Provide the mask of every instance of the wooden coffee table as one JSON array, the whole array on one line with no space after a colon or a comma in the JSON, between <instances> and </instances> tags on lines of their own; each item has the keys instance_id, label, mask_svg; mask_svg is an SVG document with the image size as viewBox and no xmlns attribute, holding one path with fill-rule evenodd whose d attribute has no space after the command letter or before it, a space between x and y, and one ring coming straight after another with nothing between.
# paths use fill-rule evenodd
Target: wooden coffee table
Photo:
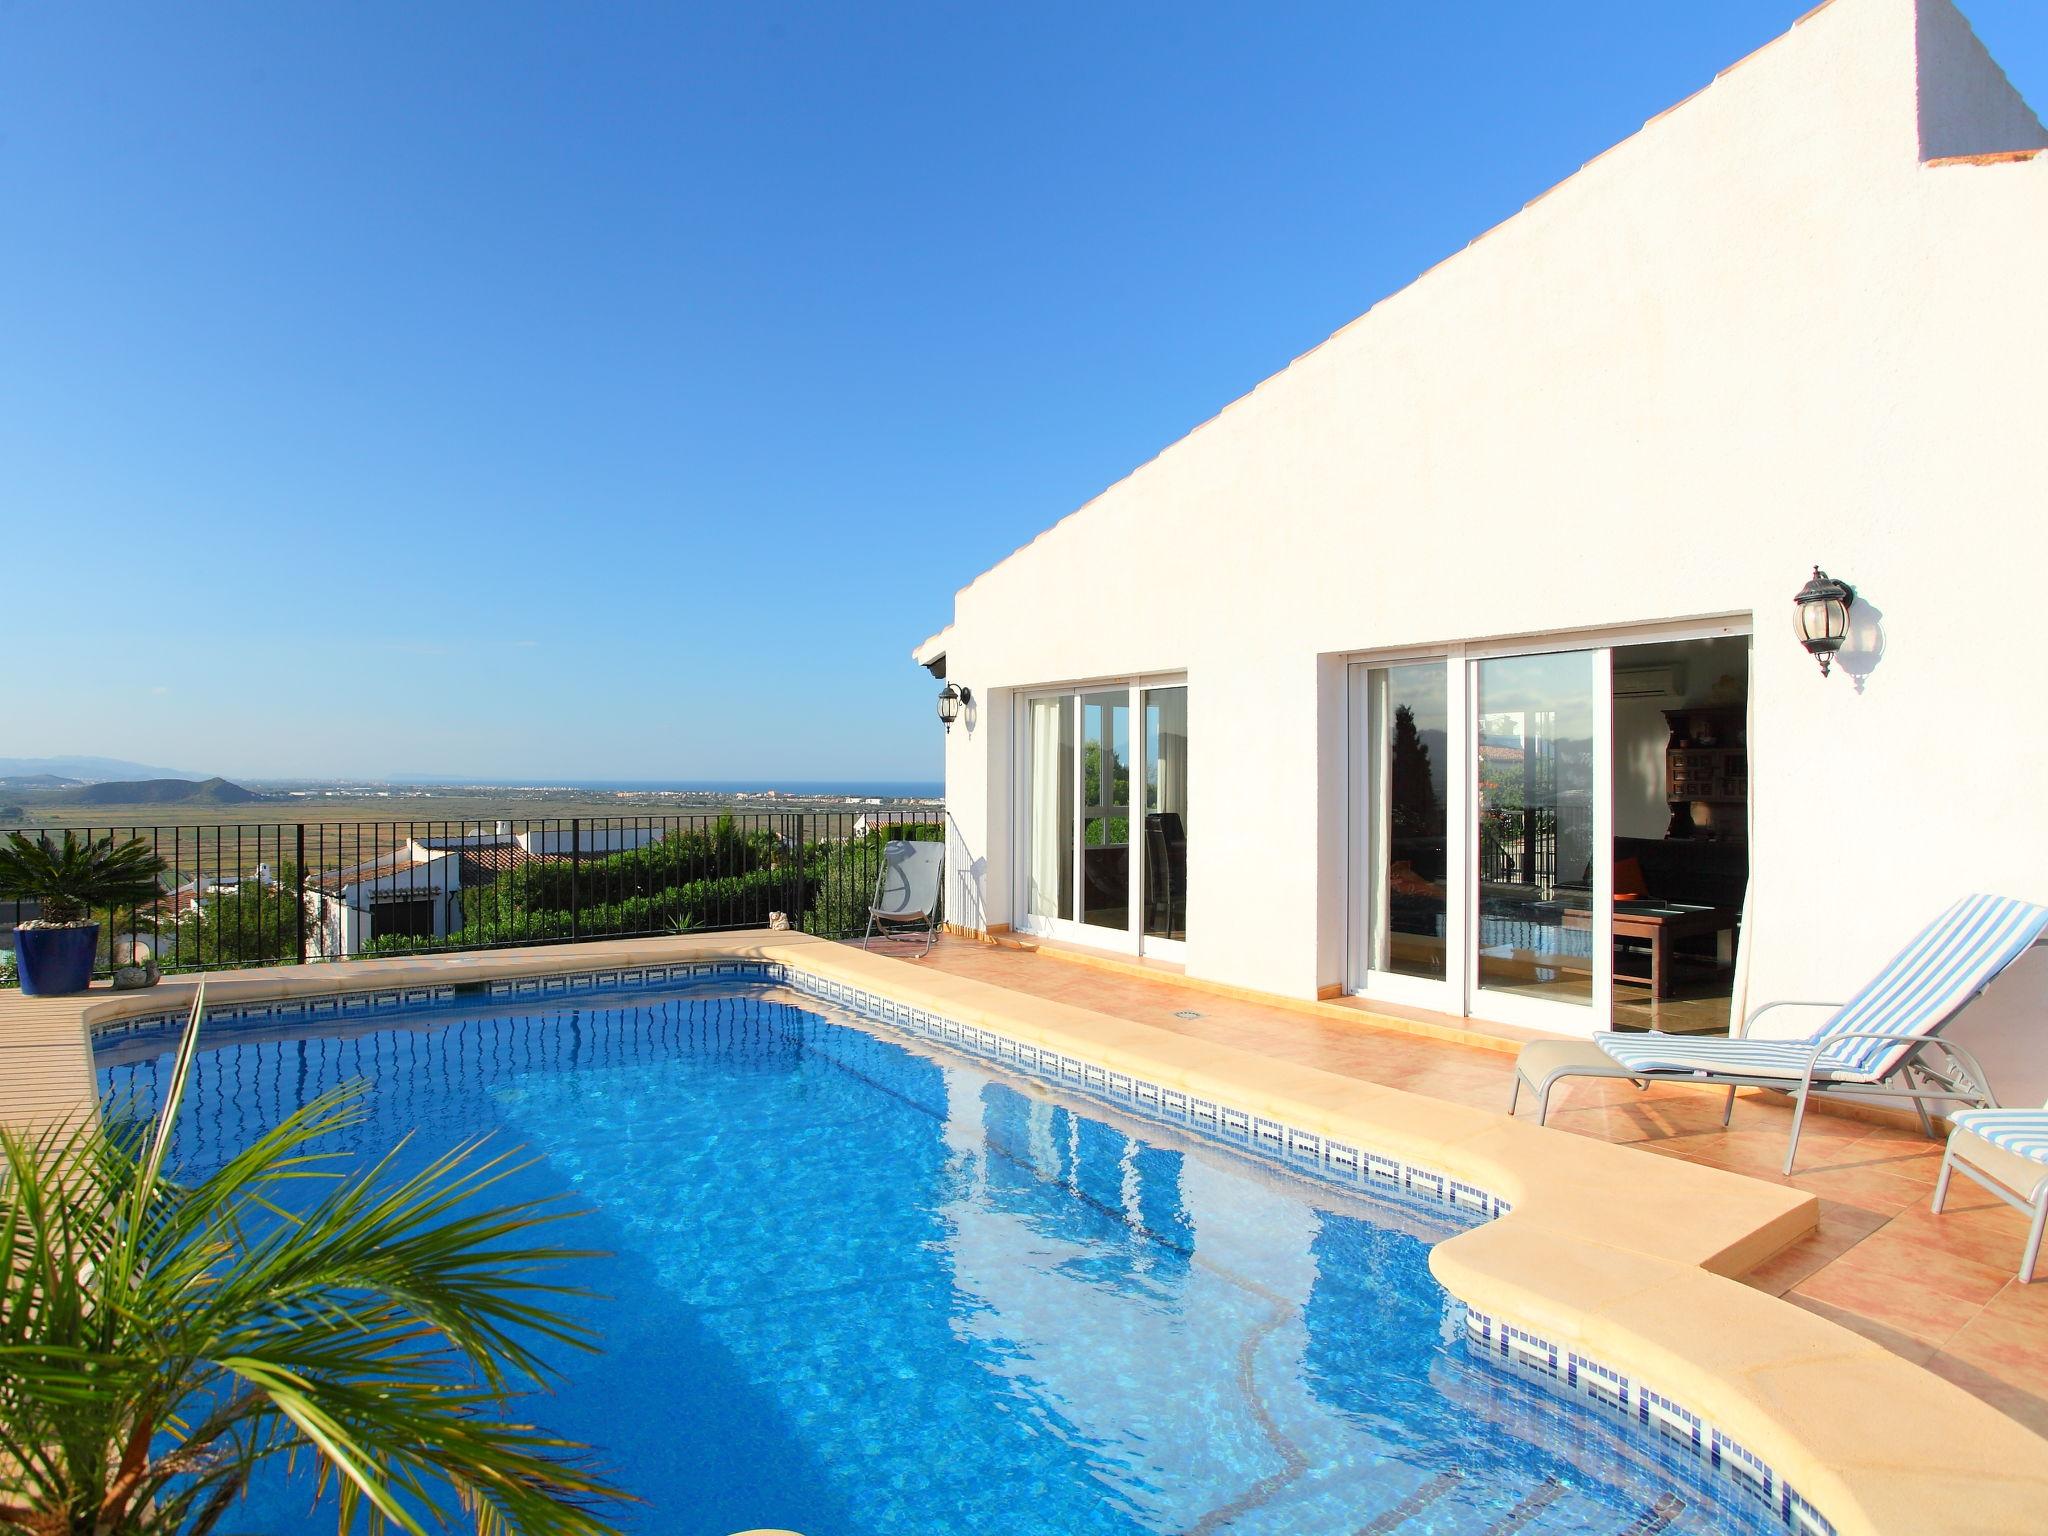
<instances>
[{"instance_id":1,"label":"wooden coffee table","mask_svg":"<svg viewBox=\"0 0 2048 1536\"><path fill-rule=\"evenodd\" d=\"M1650 901L1616 902L1613 917L1614 937L1642 942L1648 945L1652 964L1649 977L1632 976L1617 970L1612 974L1615 982L1648 985L1654 998L1661 1000L1671 997L1671 947L1674 940L1736 930L1741 915L1735 909ZM1563 915L1564 927L1587 932L1591 927L1591 910L1568 906Z\"/></svg>"}]
</instances>

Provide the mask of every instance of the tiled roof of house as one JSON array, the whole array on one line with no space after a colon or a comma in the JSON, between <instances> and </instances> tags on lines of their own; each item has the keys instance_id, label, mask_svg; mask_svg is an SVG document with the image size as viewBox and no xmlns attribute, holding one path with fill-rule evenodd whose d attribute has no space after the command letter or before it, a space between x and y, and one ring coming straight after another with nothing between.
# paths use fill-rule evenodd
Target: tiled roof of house
<instances>
[{"instance_id":1,"label":"tiled roof of house","mask_svg":"<svg viewBox=\"0 0 2048 1536\"><path fill-rule=\"evenodd\" d=\"M314 889L331 894L340 894L346 887L404 872L425 862L411 858L410 852L402 851L352 866L325 871L314 877L310 883Z\"/></svg>"}]
</instances>

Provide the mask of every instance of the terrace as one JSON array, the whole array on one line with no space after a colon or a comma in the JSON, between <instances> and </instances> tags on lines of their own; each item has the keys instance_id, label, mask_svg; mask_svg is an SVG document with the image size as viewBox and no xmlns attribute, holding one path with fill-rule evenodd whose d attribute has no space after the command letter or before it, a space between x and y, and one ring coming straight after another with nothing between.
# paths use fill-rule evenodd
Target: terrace
<instances>
[{"instance_id":1,"label":"terrace","mask_svg":"<svg viewBox=\"0 0 2048 1536\"><path fill-rule=\"evenodd\" d=\"M1838 1531L1929 1528L1871 1515L1872 1481L1897 1489L1904 1509L1988 1499L1982 1529L2017 1528L1999 1511L2006 1496L2026 1497L2037 1434L2048 1428L2048 1299L2011 1281L2019 1218L1987 1197L1965 1192L1938 1220L1925 1211L1939 1149L1906 1125L1826 1113L1810 1132L1800 1172L1780 1177L1784 1107L1768 1095L1746 1095L1721 1126L1718 1095L1622 1084L1575 1084L1554 1107L1551 1128L1509 1124L1501 1113L1509 1084L1514 1036L1368 1011L1354 1001L1318 1003L1242 994L1159 968L1056 946L947 937L917 961L911 949L747 929L451 953L446 942L408 940L412 953L378 960L251 966L211 974L208 993L227 1020L248 1003L600 973L653 960L740 955L1209 1095L1513 1194L1517 1215L1443 1245L1438 1275L1476 1307L1553 1320L1627 1305L1601 1300L1617 1284L1660 1298L1647 1319L1601 1323L1592 1336L1625 1364L1682 1384L1821 1501ZM158 988L71 998L0 997L0 1121L48 1123L89 1111L96 1089L88 1039L124 1020L175 1009L190 995L179 977ZM1816 1444L1774 1443L1788 1395L1796 1404L1861 1390L1897 1403L1884 1444L1911 1448L1927 1465L1902 1472L1907 1450L1874 1452L1882 1475L1828 1447L1842 1432L1790 1410ZM1756 1305L1771 1296L1823 1321L1808 1333ZM1961 1411L1922 1371L1959 1387L1996 1413ZM1840 1324L1877 1347L1845 1355L1825 1324Z\"/></svg>"},{"instance_id":2,"label":"terrace","mask_svg":"<svg viewBox=\"0 0 2048 1536\"><path fill-rule=\"evenodd\" d=\"M471 966L488 950L517 967L518 946L555 967L569 954L608 955L616 944L687 929L712 934L765 928L771 909L787 912L791 926L837 941L855 938L886 835L936 835L936 813L925 807L895 811L543 818L509 822L253 823L235 826L85 828L85 834L144 838L171 867L161 904L132 915L119 931L153 935L167 975L210 975L241 990L271 986L302 993L355 969L337 962L374 954ZM1818 1226L1744 1276L1746 1283L1841 1324L1953 1382L2037 1432L2048 1433L2048 1291L2016 1283L2012 1267L2026 1228L2019 1213L1966 1183L1940 1218L1927 1209L1942 1150L1902 1116L1830 1106L1808 1133L1797 1173L1780 1174L1787 1101L1774 1093L1743 1093L1728 1128L1720 1125L1718 1096L1687 1088L1578 1080L1561 1089L1549 1119L1553 1129L1799 1189L1819 1199ZM1176 965L1099 953L1077 945L1009 936L995 943L949 931L919 968L984 983L1022 999L1065 1005L1375 1085L1497 1113L1506 1106L1514 1054L1528 1030L1377 1008L1353 996L1311 1003L1189 981ZM24 1038L18 994L1 992L9 1070L0 1085L0 1116L17 1121L76 1112L92 1095L70 1036ZM391 923L389 914L445 901L434 920ZM908 961L918 950L879 943L875 954ZM31 914L0 903L0 922Z\"/></svg>"},{"instance_id":3,"label":"terrace","mask_svg":"<svg viewBox=\"0 0 2048 1536\"><path fill-rule=\"evenodd\" d=\"M1781 1095L1750 1091L1739 1096L1730 1127L1720 1125L1720 1096L1690 1087L1579 1080L1559 1090L1547 1122L1553 1129L1805 1191L1820 1201L1817 1227L1742 1276L1745 1283L1843 1325L1961 1387L2039 1433L2048 1434L2048 1286L2018 1284L2013 1268L2026 1236L2026 1217L1972 1185L1953 1193L1942 1216L1928 1210L1943 1144L1925 1139L1908 1117L1825 1113L1807 1131L1797 1172L1781 1174L1789 1102ZM1453 1030L1365 1010L1352 1001L1292 1003L1191 986L1181 978L1055 946L993 945L949 934L920 965L1046 1001L1067 1004L1370 1083L1497 1113L1508 1102L1516 1033Z\"/></svg>"},{"instance_id":4,"label":"terrace","mask_svg":"<svg viewBox=\"0 0 2048 1536\"><path fill-rule=\"evenodd\" d=\"M590 1287L625 1340L588 1364L601 1429L623 1418L664 1440L637 1468L653 1493L701 1499L796 1444L804 1475L896 1512L870 1525L812 1502L806 1530L1106 1529L1038 1497L1065 1488L1092 1514L1159 1494L1147 1531L2031 1532L2048 1497L2048 1286L2015 1282L2025 1220L1970 1183L1929 1211L1942 1143L1866 1104L1821 1105L1785 1175L1786 1096L1673 1086L1570 1080L1544 1126L1505 1113L1518 1046L1549 1036L1611 1073L1645 1028L1711 1037L1766 997L1847 997L1904 935L1967 891L2040 898L2039 721L2013 706L2014 637L2039 565L2037 415L2048 136L1960 16L1938 0L1845 0L1817 11L959 590L949 622L913 652L943 688L947 804L841 813L86 828L149 841L169 871L157 898L107 924L97 986L68 998L0 994L0 1124L63 1123L153 1073L201 976L214 1023L197 1136L262 1125L367 1056L394 1129L514 1126L663 1286ZM1992 1068L1968 1086L2032 1104L2048 1090L2037 983L1983 999L1912 947L1903 992ZM943 842L946 937L927 953L854 945L890 841ZM112 990L118 938L153 937L163 984ZM1342 1221L1413 1241L1406 1270L1344 1254ZM752 1310L776 1325L693 1357L698 1323ZM1443 1381L1520 1414L1434 1419ZM752 1442L684 1470L673 1451L737 1424ZM1305 1521L1267 1498L1307 1472L1331 1502ZM1063 1483L1038 1457L1055 1442L1105 1452ZM1394 1424L1398 1450L1329 1432L1343 1414ZM1616 1495L1589 1521L1564 1501L1595 1482ZM1284 1444L1269 1385L1311 1430ZM1029 1454L982 1456L1002 1418ZM1539 1459L1611 1435L1609 1459ZM1471 1519L1438 1520L1468 1476Z\"/></svg>"}]
</instances>

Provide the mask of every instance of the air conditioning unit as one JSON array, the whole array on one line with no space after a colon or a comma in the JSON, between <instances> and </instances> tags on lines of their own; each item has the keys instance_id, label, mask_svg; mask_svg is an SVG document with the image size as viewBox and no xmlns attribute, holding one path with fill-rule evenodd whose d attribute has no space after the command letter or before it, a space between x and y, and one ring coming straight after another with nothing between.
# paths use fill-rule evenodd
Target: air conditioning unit
<instances>
[{"instance_id":1,"label":"air conditioning unit","mask_svg":"<svg viewBox=\"0 0 2048 1536\"><path fill-rule=\"evenodd\" d=\"M1683 665L1616 668L1611 675L1612 697L1616 699L1649 699L1662 698L1675 699L1683 697L1685 678Z\"/></svg>"}]
</instances>

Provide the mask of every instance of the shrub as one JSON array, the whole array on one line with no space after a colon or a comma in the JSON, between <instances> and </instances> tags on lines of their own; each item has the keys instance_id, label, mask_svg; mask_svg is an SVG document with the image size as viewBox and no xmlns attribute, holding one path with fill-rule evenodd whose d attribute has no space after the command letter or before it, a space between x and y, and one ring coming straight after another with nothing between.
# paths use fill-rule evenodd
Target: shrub
<instances>
[{"instance_id":1,"label":"shrub","mask_svg":"<svg viewBox=\"0 0 2048 1536\"><path fill-rule=\"evenodd\" d=\"M136 837L118 845L112 835L97 839L80 837L67 829L60 844L46 834L33 838L16 831L0 847L0 897L38 901L42 922L56 925L87 922L95 910L132 909L155 898L165 866L144 840Z\"/></svg>"}]
</instances>

